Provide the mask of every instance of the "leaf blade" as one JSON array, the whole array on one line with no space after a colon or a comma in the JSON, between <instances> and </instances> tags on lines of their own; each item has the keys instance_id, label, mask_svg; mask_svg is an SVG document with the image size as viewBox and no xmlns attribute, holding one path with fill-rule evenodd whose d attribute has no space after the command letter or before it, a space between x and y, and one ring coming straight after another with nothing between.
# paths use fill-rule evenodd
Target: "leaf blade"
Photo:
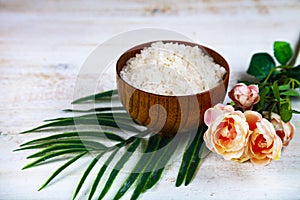
<instances>
[{"instance_id":1,"label":"leaf blade","mask_svg":"<svg viewBox=\"0 0 300 200\"><path fill-rule=\"evenodd\" d=\"M293 55L293 51L289 43L282 41L275 41L273 45L274 53L274 55L277 60L280 64L284 65L291 59Z\"/></svg>"},{"instance_id":2,"label":"leaf blade","mask_svg":"<svg viewBox=\"0 0 300 200\"><path fill-rule=\"evenodd\" d=\"M71 104L75 104L82 103L88 101L103 99L109 97L110 97L117 93L117 90L109 90L107 91L106 91L98 93L91 95L87 95L89 96L82 97L71 102Z\"/></svg>"},{"instance_id":3,"label":"leaf blade","mask_svg":"<svg viewBox=\"0 0 300 200\"><path fill-rule=\"evenodd\" d=\"M88 200L91 200L94 195L94 194L99 183L103 175L107 168L107 167L111 162L118 151L120 149L116 148L111 154L105 162L103 166L100 169L97 174L95 179L89 192Z\"/></svg>"},{"instance_id":4,"label":"leaf blade","mask_svg":"<svg viewBox=\"0 0 300 200\"><path fill-rule=\"evenodd\" d=\"M65 169L80 158L86 154L88 152L84 152L80 154L79 154L71 159L61 166L56 170L55 171L38 190L39 191L46 187L53 179L57 176Z\"/></svg>"},{"instance_id":5,"label":"leaf blade","mask_svg":"<svg viewBox=\"0 0 300 200\"><path fill-rule=\"evenodd\" d=\"M290 90L282 92L281 91L280 95L291 96L296 97L300 96L298 92L295 90Z\"/></svg>"},{"instance_id":6,"label":"leaf blade","mask_svg":"<svg viewBox=\"0 0 300 200\"><path fill-rule=\"evenodd\" d=\"M135 188L131 197L131 199L137 199L144 190L145 186L151 175L152 171L155 171L158 166L158 162L163 154L165 153L163 153L166 149L165 147L162 152L157 152L157 150L149 163L146 167L144 171L141 175L138 182L136 187ZM168 138L162 137L159 144L159 149L161 149L162 148L170 142L170 139Z\"/></svg>"},{"instance_id":7,"label":"leaf blade","mask_svg":"<svg viewBox=\"0 0 300 200\"><path fill-rule=\"evenodd\" d=\"M271 69L275 68L275 63L272 57L267 53L257 53L252 56L249 67L248 68L247 73L257 78L261 79L266 78Z\"/></svg>"},{"instance_id":8,"label":"leaf blade","mask_svg":"<svg viewBox=\"0 0 300 200\"><path fill-rule=\"evenodd\" d=\"M35 166L50 159L63 155L68 154L82 152L86 150L80 149L67 149L69 150L65 150L57 152L53 152L45 155L30 163L26 165L22 168L22 170L30 168Z\"/></svg>"},{"instance_id":9,"label":"leaf blade","mask_svg":"<svg viewBox=\"0 0 300 200\"><path fill-rule=\"evenodd\" d=\"M105 184L103 189L102 190L98 199L102 199L106 194L110 188L113 182L120 171L120 170L123 166L128 161L132 154L137 148L139 145L141 141L141 139L140 138L136 138L130 145L127 150L116 164L113 169L109 176L109 177Z\"/></svg>"},{"instance_id":10,"label":"leaf blade","mask_svg":"<svg viewBox=\"0 0 300 200\"><path fill-rule=\"evenodd\" d=\"M159 147L159 145L161 137L156 134L154 136L150 137L147 147L144 152L144 153L140 159L139 160L135 167L119 189L117 193L115 194L114 199L115 200L120 199L133 184L136 180L140 174L141 173L134 173L137 172L143 172L143 171L147 165L151 160L151 158L153 155L148 156L148 153L150 153L157 150Z\"/></svg>"},{"instance_id":11,"label":"leaf blade","mask_svg":"<svg viewBox=\"0 0 300 200\"><path fill-rule=\"evenodd\" d=\"M106 152L102 152L100 153L91 161L89 165L86 169L79 182L78 183L76 188L73 194L73 195L72 199L74 200L77 196L79 192L87 177L93 168L99 160L104 154Z\"/></svg>"}]
</instances>

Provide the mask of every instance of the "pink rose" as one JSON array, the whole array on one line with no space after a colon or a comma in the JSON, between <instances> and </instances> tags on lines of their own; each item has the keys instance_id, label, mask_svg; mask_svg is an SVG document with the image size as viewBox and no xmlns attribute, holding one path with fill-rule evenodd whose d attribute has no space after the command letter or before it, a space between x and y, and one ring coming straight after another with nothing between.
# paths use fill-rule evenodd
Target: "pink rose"
<instances>
[{"instance_id":1,"label":"pink rose","mask_svg":"<svg viewBox=\"0 0 300 200\"><path fill-rule=\"evenodd\" d=\"M217 153L222 156L227 160L233 160L241 158L244 155L249 129L246 119L242 112L238 111L232 111L234 112L229 112L219 116L214 120L210 124L210 125L204 135L204 140L208 149ZM228 109L231 110L231 108Z\"/></svg>"},{"instance_id":2,"label":"pink rose","mask_svg":"<svg viewBox=\"0 0 300 200\"><path fill-rule=\"evenodd\" d=\"M228 105L224 105L220 103L211 108L207 109L204 115L204 121L207 126L208 126L218 117L222 115L222 116L227 113L231 113L234 112L234 108L232 106Z\"/></svg>"},{"instance_id":3,"label":"pink rose","mask_svg":"<svg viewBox=\"0 0 300 200\"><path fill-rule=\"evenodd\" d=\"M260 99L259 93L259 89L257 85L250 85L248 86L243 83L239 83L234 86L234 87L229 93L229 97L239 106L243 108L245 110L251 110L254 104L258 103Z\"/></svg>"},{"instance_id":4,"label":"pink rose","mask_svg":"<svg viewBox=\"0 0 300 200\"><path fill-rule=\"evenodd\" d=\"M269 164L273 160L278 160L280 157L282 146L282 141L276 133L274 127L268 120L264 118L258 113L254 111L246 111L244 114L249 125L250 130L250 134L248 139L247 150L246 154L250 157L250 161L255 164L265 165Z\"/></svg>"},{"instance_id":5,"label":"pink rose","mask_svg":"<svg viewBox=\"0 0 300 200\"><path fill-rule=\"evenodd\" d=\"M272 112L271 115L271 122L273 125L275 129L276 133L280 138L282 140L283 146L288 146L289 143L292 139L294 135L295 129L295 127L290 121L286 123L282 121L281 117L277 114ZM269 114L267 112L263 114L266 116L264 117L268 118Z\"/></svg>"}]
</instances>

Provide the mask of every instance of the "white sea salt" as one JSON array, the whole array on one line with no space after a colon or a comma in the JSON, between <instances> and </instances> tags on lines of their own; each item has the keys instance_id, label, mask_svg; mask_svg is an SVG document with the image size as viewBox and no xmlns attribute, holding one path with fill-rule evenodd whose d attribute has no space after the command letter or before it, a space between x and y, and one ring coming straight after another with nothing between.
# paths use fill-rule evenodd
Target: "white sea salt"
<instances>
[{"instance_id":1,"label":"white sea salt","mask_svg":"<svg viewBox=\"0 0 300 200\"><path fill-rule=\"evenodd\" d=\"M124 81L137 88L148 92L163 95L169 95L176 96L194 94L202 92L214 87L223 80L222 78L226 72L225 68L215 63L211 57L205 53L197 46L193 47L175 43L169 43L155 42L149 47L144 48L141 52L134 57L130 58L120 73L120 74Z\"/></svg>"}]
</instances>

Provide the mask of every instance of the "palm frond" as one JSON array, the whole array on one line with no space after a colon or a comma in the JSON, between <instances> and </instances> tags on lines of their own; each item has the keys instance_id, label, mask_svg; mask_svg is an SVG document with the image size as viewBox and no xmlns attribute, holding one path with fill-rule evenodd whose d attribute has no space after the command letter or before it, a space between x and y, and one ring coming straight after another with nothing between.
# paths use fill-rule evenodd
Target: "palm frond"
<instances>
[{"instance_id":1,"label":"palm frond","mask_svg":"<svg viewBox=\"0 0 300 200\"><path fill-rule=\"evenodd\" d=\"M105 106L106 104L101 107L83 110L69 109L63 110L67 112L79 113L80 115L72 117L63 117L45 120L46 123L39 126L23 132L26 133L50 129L55 131L59 131L68 127L74 129L76 125L88 126L87 130L61 132L31 140L21 144L19 148L13 151L34 150L39 150L26 158L37 159L22 168L25 169L33 167L60 159L69 159L49 176L49 178L43 183L39 190L45 188L53 179L79 159L88 154L92 158L78 182L73 194L73 200L77 199L88 178L94 179L91 184L87 199L93 199L96 195L96 191L99 191L97 198L102 199L112 187L123 167L129 161L131 157L142 142L146 144L142 154L129 174L119 189L115 193L114 200L120 199L132 186L134 188L130 199L137 199L144 192L150 189L157 184L161 177L172 156L182 142L182 137L189 137L182 159L176 182L176 186L180 186L184 182L186 186L191 182L197 171L201 158L203 139L203 133L207 130L205 126L200 127L197 133L187 133L183 136L170 137L166 137L155 134L134 122L123 107L117 106ZM80 103L85 103L97 101L105 101L117 96L117 90L111 90L81 98L72 102L73 104ZM93 130L90 125L100 125L106 127L105 131ZM101 178L107 173L108 177L103 186L100 186ZM105 156L104 164L100 165L96 163ZM98 171L95 177L90 176L92 170ZM121 130L126 130L130 132L120 135ZM109 167L114 160L115 164L110 171ZM124 152L119 150L124 148Z\"/></svg>"}]
</instances>

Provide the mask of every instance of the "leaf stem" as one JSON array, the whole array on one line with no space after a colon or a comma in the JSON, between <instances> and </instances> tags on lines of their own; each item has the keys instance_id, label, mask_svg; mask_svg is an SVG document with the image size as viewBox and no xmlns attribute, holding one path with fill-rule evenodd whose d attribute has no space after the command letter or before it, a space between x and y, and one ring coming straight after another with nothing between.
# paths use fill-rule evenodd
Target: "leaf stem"
<instances>
[{"instance_id":1,"label":"leaf stem","mask_svg":"<svg viewBox=\"0 0 300 200\"><path fill-rule=\"evenodd\" d=\"M272 74L279 68L282 68L280 66L278 67L272 68L269 72L267 76L264 80L262 84L265 85L268 81Z\"/></svg>"}]
</instances>

